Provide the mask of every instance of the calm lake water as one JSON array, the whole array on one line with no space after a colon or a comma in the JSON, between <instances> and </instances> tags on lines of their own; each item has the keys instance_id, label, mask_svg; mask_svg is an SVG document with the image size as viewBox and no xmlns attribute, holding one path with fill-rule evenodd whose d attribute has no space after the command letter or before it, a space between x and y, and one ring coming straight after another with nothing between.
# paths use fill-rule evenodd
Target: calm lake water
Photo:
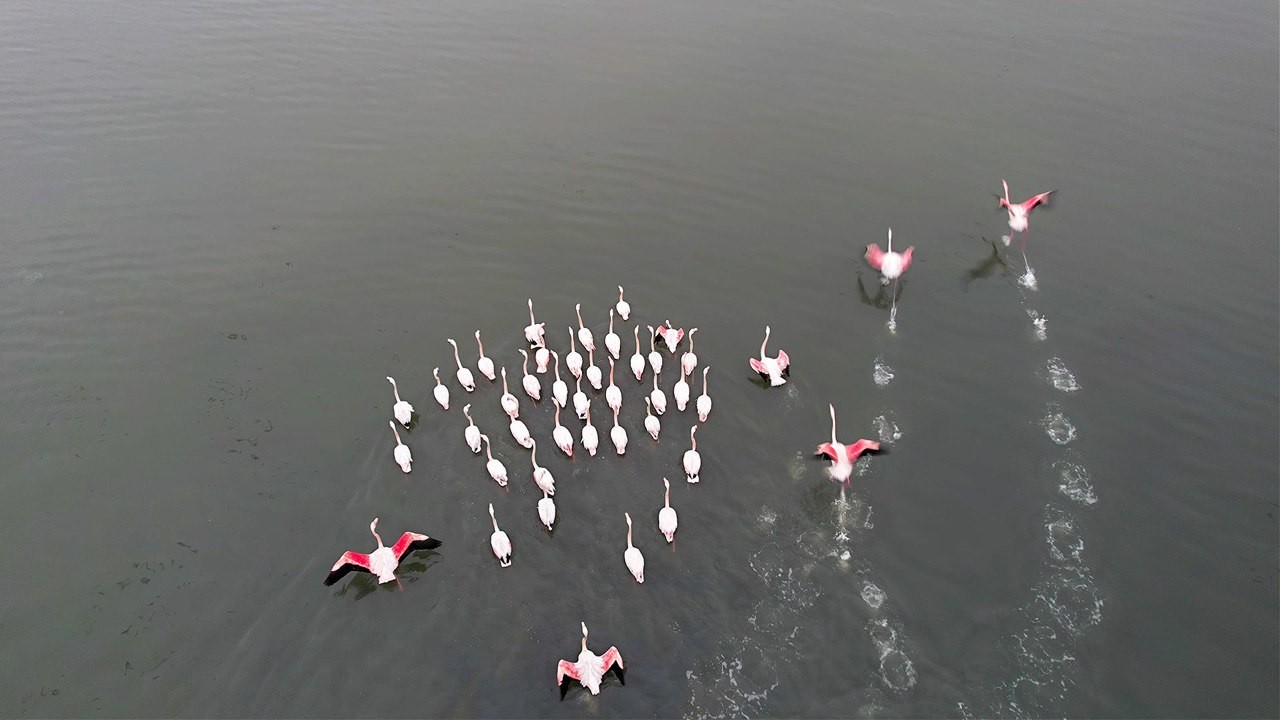
<instances>
[{"instance_id":1,"label":"calm lake water","mask_svg":"<svg viewBox=\"0 0 1280 720\"><path fill-rule=\"evenodd\" d=\"M0 3L0 446L5 502L0 507L0 714L23 717L128 716L862 717L937 716L1276 717L1278 709L1278 292L1277 5L1260 2L405 2L182 2ZM450 336L474 367L476 328L518 392L527 297L561 353L578 304L599 339L621 283L634 315L620 326L627 454L563 457L550 445L551 403L520 402L556 484L560 519L552 535L538 526L528 452L514 444L489 381L467 397L454 381ZM689 486L678 467L695 416L669 409L657 444L642 433L644 386L625 372L634 327L668 320L696 334L715 409L698 435L703 482ZM414 529L445 541L406 560L398 585L355 574L326 587L326 571L343 550L370 551L373 516L386 539ZM625 686L611 676L599 696L554 688L555 661L576 656L581 620L597 652L616 644L627 662ZM828 402L838 408L841 439L880 438L889 452L861 461L843 492L811 451L829 436ZM864 248L889 229L916 256L899 289L896 333ZM1033 212L1027 253L1034 289L994 198L1004 177L1017 199L1057 188L1052 208ZM421 416L405 437L417 462L408 476L392 462L390 374ZM793 363L789 384L767 389L749 371L766 323ZM513 478L499 489L462 441L466 401ZM490 502L515 545L514 566L501 570L488 550ZM672 547L655 531L665 475L682 524ZM626 511L649 563L641 586L624 570ZM447 413L431 400L435 366L453 393ZM608 446L605 399L592 391L595 422Z\"/></svg>"}]
</instances>

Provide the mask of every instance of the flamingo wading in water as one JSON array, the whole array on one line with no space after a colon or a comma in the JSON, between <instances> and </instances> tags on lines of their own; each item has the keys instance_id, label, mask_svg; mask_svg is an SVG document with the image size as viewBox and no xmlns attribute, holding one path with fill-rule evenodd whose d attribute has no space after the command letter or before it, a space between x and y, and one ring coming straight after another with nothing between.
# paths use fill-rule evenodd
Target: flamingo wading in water
<instances>
[{"instance_id":1,"label":"flamingo wading in water","mask_svg":"<svg viewBox=\"0 0 1280 720\"><path fill-rule=\"evenodd\" d=\"M617 648L612 646L601 656L597 656L587 648L588 629L582 622L582 645L577 661L560 660L557 667L557 685L563 685L565 678L572 678L588 689L592 695L598 695L603 676L615 665L620 676L624 667L622 657Z\"/></svg>"},{"instance_id":2,"label":"flamingo wading in water","mask_svg":"<svg viewBox=\"0 0 1280 720\"><path fill-rule=\"evenodd\" d=\"M352 569L369 572L377 576L379 583L385 583L396 579L394 573L404 556L419 549L434 549L441 546L442 542L426 535L412 532L404 532L393 546L386 547L376 530L379 519L375 517L369 527L377 542L378 548L369 554L346 551L332 567L326 580L326 585L332 584Z\"/></svg>"},{"instance_id":3,"label":"flamingo wading in water","mask_svg":"<svg viewBox=\"0 0 1280 720\"><path fill-rule=\"evenodd\" d=\"M644 582L644 558L640 550L633 545L632 540L632 523L629 513L624 513L628 529L627 534L627 548L624 553L624 562L631 573L639 584Z\"/></svg>"},{"instance_id":4,"label":"flamingo wading in water","mask_svg":"<svg viewBox=\"0 0 1280 720\"><path fill-rule=\"evenodd\" d=\"M701 422L706 422L712 407L712 401L707 392L707 373L710 369L708 365L703 367L703 393L697 398L696 405L697 413Z\"/></svg>"},{"instance_id":5,"label":"flamingo wading in water","mask_svg":"<svg viewBox=\"0 0 1280 720\"><path fill-rule=\"evenodd\" d=\"M614 360L620 359L621 342L620 338L614 331L614 310L610 308L609 315L609 330L605 337L605 345L608 352Z\"/></svg>"},{"instance_id":6,"label":"flamingo wading in water","mask_svg":"<svg viewBox=\"0 0 1280 720\"><path fill-rule=\"evenodd\" d=\"M406 427L410 424L414 410L412 405L406 401L402 400L398 394L398 388L395 380L391 377L387 375L387 380L393 385L393 393L396 401L393 407L393 413L396 420Z\"/></svg>"},{"instance_id":7,"label":"flamingo wading in water","mask_svg":"<svg viewBox=\"0 0 1280 720\"><path fill-rule=\"evenodd\" d=\"M439 376L439 367L433 368L433 376L437 385L433 390L433 395L436 400L444 410L448 410L450 397L448 388L441 383Z\"/></svg>"},{"instance_id":8,"label":"flamingo wading in water","mask_svg":"<svg viewBox=\"0 0 1280 720\"><path fill-rule=\"evenodd\" d=\"M676 511L670 505L670 485L668 480L664 476L663 481L665 489L664 500L664 507L659 511L658 518L658 523L660 531L665 537L668 543L672 543L678 526L678 519Z\"/></svg>"},{"instance_id":9,"label":"flamingo wading in water","mask_svg":"<svg viewBox=\"0 0 1280 720\"><path fill-rule=\"evenodd\" d=\"M892 228L888 229L887 251L883 251L875 244L868 244L866 249L865 258L870 265L882 274L881 283L887 285L892 279L893 285L892 300L889 327L892 331L896 326L896 296L898 288L898 278L911 266L914 248L910 246L901 254L892 251Z\"/></svg>"},{"instance_id":10,"label":"flamingo wading in water","mask_svg":"<svg viewBox=\"0 0 1280 720\"><path fill-rule=\"evenodd\" d=\"M633 333L635 340L635 351L630 360L630 365L632 372L636 377L638 382L642 382L642 375L645 365L645 359L641 352L638 336L639 325L633 327Z\"/></svg>"},{"instance_id":11,"label":"flamingo wading in water","mask_svg":"<svg viewBox=\"0 0 1280 720\"><path fill-rule=\"evenodd\" d=\"M780 349L777 358L769 358L766 353L766 348L771 332L770 327L766 326L764 339L761 345L759 359L749 358L750 367L758 373L766 377L769 381L771 386L780 386L787 381L785 375L789 368L789 358L786 352Z\"/></svg>"},{"instance_id":12,"label":"flamingo wading in water","mask_svg":"<svg viewBox=\"0 0 1280 720\"><path fill-rule=\"evenodd\" d=\"M845 445L837 441L836 430L836 415L833 404L829 406L832 425L830 442L820 444L816 450L816 454L828 457L831 461L830 474L833 481L848 483L853 470L853 464L861 454L869 450L875 451L880 449L880 442L863 439L849 445Z\"/></svg>"},{"instance_id":13,"label":"flamingo wading in water","mask_svg":"<svg viewBox=\"0 0 1280 720\"><path fill-rule=\"evenodd\" d=\"M619 298L616 304L615 308L619 316L625 323L629 318L631 308L629 304L624 298L623 286L618 285L619 294Z\"/></svg>"},{"instance_id":14,"label":"flamingo wading in water","mask_svg":"<svg viewBox=\"0 0 1280 720\"><path fill-rule=\"evenodd\" d=\"M691 449L685 452L682 459L682 463L686 474L688 483L693 484L700 482L699 476L701 465L701 461L700 454L697 449L695 433L698 427L697 425L693 425L690 429Z\"/></svg>"},{"instance_id":15,"label":"flamingo wading in water","mask_svg":"<svg viewBox=\"0 0 1280 720\"><path fill-rule=\"evenodd\" d=\"M575 310L579 324L578 338L584 348L590 351L594 350L594 343L592 331L584 325L580 311L581 303L575 304Z\"/></svg>"},{"instance_id":16,"label":"flamingo wading in water","mask_svg":"<svg viewBox=\"0 0 1280 720\"><path fill-rule=\"evenodd\" d=\"M532 347L541 347L545 346L545 323L537 323L534 316L532 301L530 297L528 304L530 323L524 330L526 339Z\"/></svg>"},{"instance_id":17,"label":"flamingo wading in water","mask_svg":"<svg viewBox=\"0 0 1280 720\"><path fill-rule=\"evenodd\" d=\"M406 474L411 472L412 456L410 448L402 443L399 437L394 421L389 421L389 424L395 436L396 444L393 454L395 461Z\"/></svg>"},{"instance_id":18,"label":"flamingo wading in water","mask_svg":"<svg viewBox=\"0 0 1280 720\"><path fill-rule=\"evenodd\" d=\"M498 527L492 503L489 503L488 509L494 529L490 539L491 550L500 562L500 567L509 567L512 563L512 544L507 534Z\"/></svg>"},{"instance_id":19,"label":"flamingo wading in water","mask_svg":"<svg viewBox=\"0 0 1280 720\"><path fill-rule=\"evenodd\" d=\"M485 355L483 346L480 335L480 330L475 331L475 338L477 342L479 355L477 366L481 373L491 381L495 381L496 377L495 366L493 360Z\"/></svg>"},{"instance_id":20,"label":"flamingo wading in water","mask_svg":"<svg viewBox=\"0 0 1280 720\"><path fill-rule=\"evenodd\" d=\"M469 413L470 404L465 404L462 411L468 422L468 426L464 430L464 438L468 446L473 452L477 454L481 452L481 433L478 427L474 423Z\"/></svg>"},{"instance_id":21,"label":"flamingo wading in water","mask_svg":"<svg viewBox=\"0 0 1280 720\"><path fill-rule=\"evenodd\" d=\"M459 383L467 393L475 390L475 384L473 375L469 369L463 366L460 361L458 345L452 338L447 338L447 342L453 347L457 369L456 376Z\"/></svg>"},{"instance_id":22,"label":"flamingo wading in water","mask_svg":"<svg viewBox=\"0 0 1280 720\"><path fill-rule=\"evenodd\" d=\"M503 487L507 486L508 478L507 470L501 461L494 458L491 451L491 444L488 436L482 434L480 438L484 441L487 458L486 468L492 478L499 486Z\"/></svg>"}]
</instances>

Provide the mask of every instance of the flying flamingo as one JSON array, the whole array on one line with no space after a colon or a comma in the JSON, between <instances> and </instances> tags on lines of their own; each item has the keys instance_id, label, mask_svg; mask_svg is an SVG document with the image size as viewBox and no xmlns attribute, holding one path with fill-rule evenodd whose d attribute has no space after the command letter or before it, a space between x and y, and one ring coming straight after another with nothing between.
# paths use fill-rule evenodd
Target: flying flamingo
<instances>
[{"instance_id":1,"label":"flying flamingo","mask_svg":"<svg viewBox=\"0 0 1280 720\"><path fill-rule=\"evenodd\" d=\"M426 535L412 532L405 532L392 547L386 547L376 530L379 519L375 517L369 527L377 542L378 548L371 553L367 554L350 551L344 552L330 570L326 584L332 584L352 569L369 572L377 576L379 583L386 583L395 579L394 573L404 556L419 549L436 549L443 543Z\"/></svg>"},{"instance_id":2,"label":"flying flamingo","mask_svg":"<svg viewBox=\"0 0 1280 720\"><path fill-rule=\"evenodd\" d=\"M659 418L651 413L652 403L650 398L645 397L646 409L645 428L654 440L658 440L661 428L661 424Z\"/></svg>"},{"instance_id":3,"label":"flying flamingo","mask_svg":"<svg viewBox=\"0 0 1280 720\"><path fill-rule=\"evenodd\" d=\"M868 263L882 274L881 283L887 285L891 279L893 283L892 303L889 325L891 331L896 325L896 297L898 285L898 278L911 266L914 247L910 246L901 254L892 251L892 232L891 227L888 232L887 251L883 251L875 244L869 244L866 250L865 257Z\"/></svg>"},{"instance_id":4,"label":"flying flamingo","mask_svg":"<svg viewBox=\"0 0 1280 720\"><path fill-rule=\"evenodd\" d=\"M560 407L558 404L555 409L555 426L553 432L553 441L568 457L572 458L573 452L573 440L571 432L564 426L560 423Z\"/></svg>"},{"instance_id":5,"label":"flying flamingo","mask_svg":"<svg viewBox=\"0 0 1280 720\"><path fill-rule=\"evenodd\" d=\"M501 368L501 373L503 385L503 393L500 399L500 405L504 412L513 420L519 417L519 405L518 400L514 395L510 393L508 387L505 366Z\"/></svg>"},{"instance_id":6,"label":"flying flamingo","mask_svg":"<svg viewBox=\"0 0 1280 720\"><path fill-rule=\"evenodd\" d=\"M486 468L494 481L500 486L506 487L508 479L507 471L503 463L492 456L491 449L491 444L488 436L482 434L480 438L484 441L487 458Z\"/></svg>"},{"instance_id":7,"label":"flying flamingo","mask_svg":"<svg viewBox=\"0 0 1280 720\"><path fill-rule=\"evenodd\" d=\"M618 287L619 293L619 298L616 304L615 308L619 316L624 322L628 320L631 308L629 304L623 297L624 294L623 287L619 285Z\"/></svg>"},{"instance_id":8,"label":"flying flamingo","mask_svg":"<svg viewBox=\"0 0 1280 720\"><path fill-rule=\"evenodd\" d=\"M589 405L586 410L584 419L585 423L582 429L581 441L584 447L588 451L590 456L595 457L599 442L598 432L591 422Z\"/></svg>"},{"instance_id":9,"label":"flying flamingo","mask_svg":"<svg viewBox=\"0 0 1280 720\"><path fill-rule=\"evenodd\" d=\"M453 339L449 338L447 340L453 347L457 369L456 376L460 384L466 392L472 392L475 388L475 384L472 372L468 368L464 367L460 361L459 352L457 344Z\"/></svg>"},{"instance_id":10,"label":"flying flamingo","mask_svg":"<svg viewBox=\"0 0 1280 720\"><path fill-rule=\"evenodd\" d=\"M1029 212L1042 203L1048 206L1051 194L1054 190L1038 194L1021 203L1014 203L1009 200L1009 192L1007 182L1002 178L1004 197L997 196L998 202L998 207L1007 209L1008 215L1008 223L1011 230L1010 234L1000 237L1005 245L1009 245L1015 232L1023 233L1019 240L1026 270L1026 274L1022 280L1023 284L1034 289L1035 283L1033 271L1030 267L1026 257L1026 241L1029 234Z\"/></svg>"},{"instance_id":11,"label":"flying flamingo","mask_svg":"<svg viewBox=\"0 0 1280 720\"><path fill-rule=\"evenodd\" d=\"M575 310L579 323L578 338L584 348L590 351L595 348L592 331L584 326L580 310L580 303L575 305Z\"/></svg>"},{"instance_id":12,"label":"flying flamingo","mask_svg":"<svg viewBox=\"0 0 1280 720\"><path fill-rule=\"evenodd\" d=\"M661 415L665 413L667 405L666 396L664 392L659 386L659 376L656 372L653 376L654 388L650 393L650 397L654 411L657 415Z\"/></svg>"},{"instance_id":13,"label":"flying flamingo","mask_svg":"<svg viewBox=\"0 0 1280 720\"><path fill-rule=\"evenodd\" d=\"M687 478L687 482L692 484L700 482L699 476L701 465L701 460L700 455L697 449L695 433L698 426L695 425L690 428L690 435L692 448L684 453L683 458L683 465Z\"/></svg>"},{"instance_id":14,"label":"flying flamingo","mask_svg":"<svg viewBox=\"0 0 1280 720\"><path fill-rule=\"evenodd\" d=\"M530 343L532 347L540 347L545 346L545 323L537 323L534 317L533 307L531 297L528 304L530 319L530 324L524 329L526 340Z\"/></svg>"},{"instance_id":15,"label":"flying flamingo","mask_svg":"<svg viewBox=\"0 0 1280 720\"><path fill-rule=\"evenodd\" d=\"M638 382L642 382L642 375L645 365L645 359L641 352L638 336L639 325L633 326L635 342L635 353L631 356L630 363L632 372L636 377Z\"/></svg>"},{"instance_id":16,"label":"flying flamingo","mask_svg":"<svg viewBox=\"0 0 1280 720\"><path fill-rule=\"evenodd\" d=\"M656 349L655 343L656 339L655 332L653 326L648 326L651 343L651 350L648 355L649 361L655 375L661 373L663 361L661 355Z\"/></svg>"},{"instance_id":17,"label":"flying flamingo","mask_svg":"<svg viewBox=\"0 0 1280 720\"><path fill-rule=\"evenodd\" d=\"M665 321L665 327L659 326L657 330L661 335L667 346L670 353L674 355L679 343L683 339L685 332L683 329L679 329L673 328L669 319Z\"/></svg>"},{"instance_id":18,"label":"flying flamingo","mask_svg":"<svg viewBox=\"0 0 1280 720\"><path fill-rule=\"evenodd\" d=\"M769 379L771 386L779 386L786 383L784 375L789 369L789 358L785 351L781 350L776 358L771 358L766 355L766 346L770 336L770 327L766 326L765 336L760 349L760 359L750 358L749 362L753 370Z\"/></svg>"},{"instance_id":19,"label":"flying flamingo","mask_svg":"<svg viewBox=\"0 0 1280 720\"><path fill-rule=\"evenodd\" d=\"M555 482L553 477L549 470L539 465L536 461L536 441L531 440L531 454L532 472L533 478L538 487L548 494L554 496L555 492Z\"/></svg>"},{"instance_id":20,"label":"flying flamingo","mask_svg":"<svg viewBox=\"0 0 1280 720\"><path fill-rule=\"evenodd\" d=\"M861 439L851 445L845 445L838 442L836 438L836 414L833 405L829 405L832 423L831 442L820 444L815 451L817 455L824 455L832 461L830 472L833 481L848 483L853 470L853 463L860 455L869 450L876 451L880 449L880 442Z\"/></svg>"},{"instance_id":21,"label":"flying flamingo","mask_svg":"<svg viewBox=\"0 0 1280 720\"><path fill-rule=\"evenodd\" d=\"M479 353L479 357L477 366L481 373L491 381L496 381L495 366L492 359L485 355L480 335L480 330L475 331L475 338L477 342Z\"/></svg>"},{"instance_id":22,"label":"flying flamingo","mask_svg":"<svg viewBox=\"0 0 1280 720\"><path fill-rule=\"evenodd\" d=\"M659 511L658 518L658 525L661 533L665 536L668 543L672 543L678 526L678 520L676 511L670 505L670 485L668 480L664 476L663 481L665 489L664 502L664 507Z\"/></svg>"},{"instance_id":23,"label":"flying flamingo","mask_svg":"<svg viewBox=\"0 0 1280 720\"><path fill-rule=\"evenodd\" d=\"M627 548L624 554L624 561L628 569L635 578L638 583L644 583L644 558L640 550L632 545L632 522L628 512L624 514L628 528L627 537Z\"/></svg>"},{"instance_id":24,"label":"flying flamingo","mask_svg":"<svg viewBox=\"0 0 1280 720\"><path fill-rule=\"evenodd\" d=\"M690 395L690 385L686 380L685 375L681 372L676 383L673 388L673 395L678 411L684 411L688 403Z\"/></svg>"},{"instance_id":25,"label":"flying flamingo","mask_svg":"<svg viewBox=\"0 0 1280 720\"><path fill-rule=\"evenodd\" d=\"M588 411L589 401L587 396L582 389L582 380L580 376L576 379L576 391L573 397L573 403L575 407L575 412L580 420L585 420Z\"/></svg>"},{"instance_id":26,"label":"flying flamingo","mask_svg":"<svg viewBox=\"0 0 1280 720\"><path fill-rule=\"evenodd\" d=\"M500 567L508 567L511 565L512 545L508 535L500 529L497 523L492 503L489 503L488 508L495 531L491 535L490 542L492 551L498 559L500 563Z\"/></svg>"},{"instance_id":27,"label":"flying flamingo","mask_svg":"<svg viewBox=\"0 0 1280 720\"><path fill-rule=\"evenodd\" d=\"M387 376L388 381L393 385L393 391L396 401L393 407L393 413L397 421L406 427L410 424L414 410L412 405L406 401L403 401L398 394L398 388L395 381L392 377Z\"/></svg>"},{"instance_id":28,"label":"flying flamingo","mask_svg":"<svg viewBox=\"0 0 1280 720\"><path fill-rule=\"evenodd\" d=\"M616 411L622 406L622 395L620 390L614 382L614 371L615 365L613 359L609 359L610 366L609 385L605 392L607 404Z\"/></svg>"},{"instance_id":29,"label":"flying flamingo","mask_svg":"<svg viewBox=\"0 0 1280 720\"><path fill-rule=\"evenodd\" d=\"M582 373L583 358L576 348L573 330L570 326L569 331L569 335L571 343L571 349L570 353L566 355L566 366L575 378L580 377Z\"/></svg>"},{"instance_id":30,"label":"flying flamingo","mask_svg":"<svg viewBox=\"0 0 1280 720\"><path fill-rule=\"evenodd\" d=\"M543 489L543 498L538 501L537 505L537 509L540 521L546 526L549 531L553 529L553 525L556 517L556 507L553 499Z\"/></svg>"},{"instance_id":31,"label":"flying flamingo","mask_svg":"<svg viewBox=\"0 0 1280 720\"><path fill-rule=\"evenodd\" d=\"M610 308L609 315L610 319L609 324L609 330L605 337L605 345L608 352L615 360L620 359L621 341L619 336L615 333L613 328L614 322L614 310Z\"/></svg>"},{"instance_id":32,"label":"flying flamingo","mask_svg":"<svg viewBox=\"0 0 1280 720\"><path fill-rule=\"evenodd\" d=\"M557 667L557 685L562 685L566 677L579 681L593 695L598 695L602 678L615 664L620 675L624 668L622 656L616 647L611 646L602 656L597 656L587 648L588 629L582 622L582 648L576 662L560 660Z\"/></svg>"},{"instance_id":33,"label":"flying flamingo","mask_svg":"<svg viewBox=\"0 0 1280 720\"><path fill-rule=\"evenodd\" d=\"M433 391L434 397L443 409L447 410L449 406L449 389L441 383L439 376L439 367L433 368L433 375L436 385Z\"/></svg>"},{"instance_id":34,"label":"flying flamingo","mask_svg":"<svg viewBox=\"0 0 1280 720\"><path fill-rule=\"evenodd\" d=\"M559 357L557 352L551 351L555 362L555 368L554 372L555 378L552 388L552 398L554 403L560 407L566 407L568 400L568 393L567 384L562 379L559 370Z\"/></svg>"},{"instance_id":35,"label":"flying flamingo","mask_svg":"<svg viewBox=\"0 0 1280 720\"><path fill-rule=\"evenodd\" d=\"M518 351L523 355L522 370L523 374L522 383L524 390L532 399L536 401L540 400L540 384L536 376L527 373L528 354L525 350L521 349Z\"/></svg>"},{"instance_id":36,"label":"flying flamingo","mask_svg":"<svg viewBox=\"0 0 1280 720\"><path fill-rule=\"evenodd\" d=\"M708 365L703 367L703 391L696 401L696 407L697 413L701 422L706 422L712 407L712 401L710 397L707 393L707 373L710 369Z\"/></svg>"},{"instance_id":37,"label":"flying flamingo","mask_svg":"<svg viewBox=\"0 0 1280 720\"><path fill-rule=\"evenodd\" d=\"M480 439L481 435L479 428L475 425L469 413L470 404L465 404L462 411L468 422L468 426L464 431L464 438L471 451L477 454L481 451L481 443Z\"/></svg>"},{"instance_id":38,"label":"flying flamingo","mask_svg":"<svg viewBox=\"0 0 1280 720\"><path fill-rule=\"evenodd\" d=\"M618 420L619 408L613 408L613 415L614 424L611 430L611 438L615 446L618 455L624 455L628 440L625 428L619 425Z\"/></svg>"},{"instance_id":39,"label":"flying flamingo","mask_svg":"<svg viewBox=\"0 0 1280 720\"><path fill-rule=\"evenodd\" d=\"M602 390L602 370L594 364L594 353L593 349L588 349L588 359L589 363L586 369L586 377L594 389L598 390Z\"/></svg>"},{"instance_id":40,"label":"flying flamingo","mask_svg":"<svg viewBox=\"0 0 1280 720\"><path fill-rule=\"evenodd\" d=\"M681 356L681 361L682 373L686 375L692 375L696 368L698 358L694 351L693 335L699 330L696 326L690 330L688 334L690 341L689 350Z\"/></svg>"},{"instance_id":41,"label":"flying flamingo","mask_svg":"<svg viewBox=\"0 0 1280 720\"><path fill-rule=\"evenodd\" d=\"M394 421L389 421L389 424L395 435L397 445L393 452L394 460L406 474L411 472L412 457L410 448L402 443L399 437Z\"/></svg>"}]
</instances>

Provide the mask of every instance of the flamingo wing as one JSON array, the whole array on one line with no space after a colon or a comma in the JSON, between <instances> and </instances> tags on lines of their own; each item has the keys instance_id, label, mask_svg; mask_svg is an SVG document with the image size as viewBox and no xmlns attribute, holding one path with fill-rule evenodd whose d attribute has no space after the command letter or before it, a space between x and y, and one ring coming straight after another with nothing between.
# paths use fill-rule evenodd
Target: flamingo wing
<instances>
[{"instance_id":1,"label":"flamingo wing","mask_svg":"<svg viewBox=\"0 0 1280 720\"><path fill-rule=\"evenodd\" d=\"M685 335L685 330L682 328L675 331L676 333L676 341L677 345L680 343Z\"/></svg>"},{"instance_id":2,"label":"flamingo wing","mask_svg":"<svg viewBox=\"0 0 1280 720\"><path fill-rule=\"evenodd\" d=\"M1023 203L1024 209L1029 212L1040 204L1049 205L1050 195L1057 190L1053 190L1038 194Z\"/></svg>"},{"instance_id":3,"label":"flamingo wing","mask_svg":"<svg viewBox=\"0 0 1280 720\"><path fill-rule=\"evenodd\" d=\"M576 680L580 680L578 671L574 663L563 659L559 661L557 668L557 685L561 685L566 677Z\"/></svg>"},{"instance_id":4,"label":"flamingo wing","mask_svg":"<svg viewBox=\"0 0 1280 720\"><path fill-rule=\"evenodd\" d=\"M351 551L346 551L333 566L330 572L335 572L344 566L350 564L367 571L371 571L370 562L370 555Z\"/></svg>"},{"instance_id":5,"label":"flamingo wing","mask_svg":"<svg viewBox=\"0 0 1280 720\"><path fill-rule=\"evenodd\" d=\"M398 560L402 559L407 553L420 549L433 549L441 546L442 542L423 534L409 532L405 532L392 547L393 553Z\"/></svg>"},{"instance_id":6,"label":"flamingo wing","mask_svg":"<svg viewBox=\"0 0 1280 720\"><path fill-rule=\"evenodd\" d=\"M868 263L875 269L879 271L881 269L885 252L880 249L877 244L869 244L867 248L864 256Z\"/></svg>"},{"instance_id":7,"label":"flamingo wing","mask_svg":"<svg viewBox=\"0 0 1280 720\"><path fill-rule=\"evenodd\" d=\"M879 442L864 439L860 439L856 442L846 446L846 453L850 462L854 461L862 454L867 451L877 451L881 448Z\"/></svg>"},{"instance_id":8,"label":"flamingo wing","mask_svg":"<svg viewBox=\"0 0 1280 720\"><path fill-rule=\"evenodd\" d=\"M767 375L768 371L764 364L760 359L754 358L749 358L750 365L755 372L763 375Z\"/></svg>"},{"instance_id":9,"label":"flamingo wing","mask_svg":"<svg viewBox=\"0 0 1280 720\"><path fill-rule=\"evenodd\" d=\"M823 443L817 447L815 454L825 456L834 461L839 460L834 446L830 443Z\"/></svg>"},{"instance_id":10,"label":"flamingo wing","mask_svg":"<svg viewBox=\"0 0 1280 720\"><path fill-rule=\"evenodd\" d=\"M777 361L781 372L785 372L789 366L789 357L785 351L780 349L779 352Z\"/></svg>"},{"instance_id":11,"label":"flamingo wing","mask_svg":"<svg viewBox=\"0 0 1280 720\"><path fill-rule=\"evenodd\" d=\"M914 246L910 246L900 255L901 261L900 273L904 273L911 265L913 257Z\"/></svg>"},{"instance_id":12,"label":"flamingo wing","mask_svg":"<svg viewBox=\"0 0 1280 720\"><path fill-rule=\"evenodd\" d=\"M601 661L602 673L608 672L615 663L619 669L625 669L620 651L615 646L611 646L601 657Z\"/></svg>"}]
</instances>

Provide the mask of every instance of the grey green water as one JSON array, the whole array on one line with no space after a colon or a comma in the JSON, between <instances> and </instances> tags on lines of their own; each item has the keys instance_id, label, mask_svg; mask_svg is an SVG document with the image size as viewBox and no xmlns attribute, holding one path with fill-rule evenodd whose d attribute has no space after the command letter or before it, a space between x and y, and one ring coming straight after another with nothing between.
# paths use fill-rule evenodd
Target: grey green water
<instances>
[{"instance_id":1,"label":"grey green water","mask_svg":"<svg viewBox=\"0 0 1280 720\"><path fill-rule=\"evenodd\" d=\"M1278 282L1277 9L1274 3L832 2L179 2L0 4L0 488L0 714L19 717L168 716L834 717L943 716L1275 717L1278 709ZM489 382L464 400L446 336L471 353L476 328L517 385L527 297L563 353L576 302L599 339L621 283L635 313L621 333L627 456L561 457L550 447L550 403L521 405L557 483L560 520L553 536L538 527L527 451L513 445ZM715 409L698 436L704 467L698 487L679 475L692 414L668 410L659 444L644 436L642 393L625 369L633 324L670 320L697 333ZM369 550L372 516L387 538L413 528L446 543L407 561L399 587L356 575L326 588L325 571L344 549ZM617 644L627 661L626 686L610 678L599 696L554 689L555 661L576 654L579 620L589 624L595 651ZM838 407L842 436L881 438L889 451L861 463L843 494L809 452L829 435L827 403ZM1018 197L1057 188L1054 207L1033 213L1027 253L1038 284L1031 290L994 199L1005 177ZM863 249L887 230L917 258L900 286L896 334ZM410 476L391 462L389 373L419 410ZM468 399L513 479L500 490L463 443L460 405ZM747 368L766 323L794 362L789 385L766 390ZM490 501L516 546L514 567L500 571L488 550ZM682 527L670 549L652 526L668 476ZM625 510L648 560L644 586L625 573ZM453 388L447 414L430 399L434 366ZM607 447L609 421L597 396L594 415Z\"/></svg>"}]
</instances>

